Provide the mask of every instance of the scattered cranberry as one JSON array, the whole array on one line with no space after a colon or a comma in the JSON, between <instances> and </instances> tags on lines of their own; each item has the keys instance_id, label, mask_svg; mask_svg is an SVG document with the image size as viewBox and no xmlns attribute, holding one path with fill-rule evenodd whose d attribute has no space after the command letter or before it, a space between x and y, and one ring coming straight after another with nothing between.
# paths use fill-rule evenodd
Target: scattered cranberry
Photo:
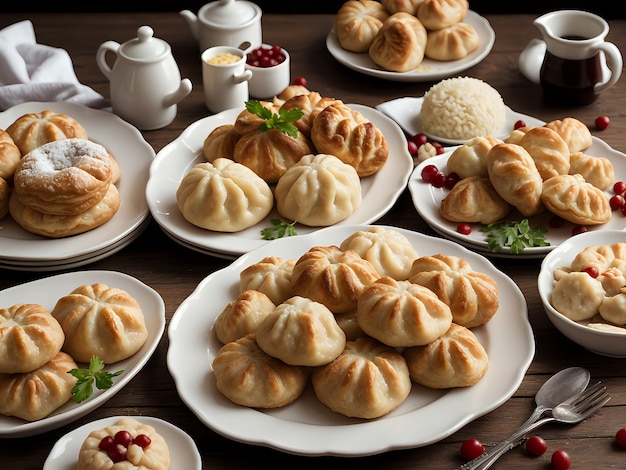
<instances>
[{"instance_id":1,"label":"scattered cranberry","mask_svg":"<svg viewBox=\"0 0 626 470\"><path fill-rule=\"evenodd\" d=\"M528 453L534 456L539 456L544 454L547 450L547 444L544 439L539 436L531 436L526 442L526 449Z\"/></svg>"},{"instance_id":2,"label":"scattered cranberry","mask_svg":"<svg viewBox=\"0 0 626 470\"><path fill-rule=\"evenodd\" d=\"M626 449L626 428L622 428L617 431L617 432L615 436L616 443L621 447L625 447Z\"/></svg>"},{"instance_id":3,"label":"scattered cranberry","mask_svg":"<svg viewBox=\"0 0 626 470\"><path fill-rule=\"evenodd\" d=\"M470 224L466 223L462 223L457 226L457 232L463 235L468 235L472 232L472 228Z\"/></svg>"},{"instance_id":4,"label":"scattered cranberry","mask_svg":"<svg viewBox=\"0 0 626 470\"><path fill-rule=\"evenodd\" d=\"M260 46L247 54L247 64L255 67L266 68L275 66L285 61L286 57L280 46L275 45L270 47L264 46Z\"/></svg>"},{"instance_id":5,"label":"scattered cranberry","mask_svg":"<svg viewBox=\"0 0 626 470\"><path fill-rule=\"evenodd\" d=\"M587 228L585 226L581 225L576 225L572 230L572 235L576 235L581 234L587 232Z\"/></svg>"},{"instance_id":6,"label":"scattered cranberry","mask_svg":"<svg viewBox=\"0 0 626 470\"><path fill-rule=\"evenodd\" d=\"M133 440L133 444L137 445L142 448L144 449L148 447L151 443L151 440L147 435L143 434L138 434Z\"/></svg>"},{"instance_id":7,"label":"scattered cranberry","mask_svg":"<svg viewBox=\"0 0 626 470\"><path fill-rule=\"evenodd\" d=\"M617 194L610 197L609 201L611 209L615 211L622 208L626 202L625 198L621 194Z\"/></svg>"},{"instance_id":8,"label":"scattered cranberry","mask_svg":"<svg viewBox=\"0 0 626 470\"><path fill-rule=\"evenodd\" d=\"M626 216L626 204L625 204L621 207L621 211L624 216Z\"/></svg>"},{"instance_id":9,"label":"scattered cranberry","mask_svg":"<svg viewBox=\"0 0 626 470\"><path fill-rule=\"evenodd\" d=\"M566 470L570 468L571 464L571 459L569 455L566 451L562 450L557 450L552 454L551 461L552 468L556 470Z\"/></svg>"},{"instance_id":10,"label":"scattered cranberry","mask_svg":"<svg viewBox=\"0 0 626 470\"><path fill-rule=\"evenodd\" d=\"M307 82L306 78L302 76L299 76L295 78L293 82L294 85L306 87L307 86Z\"/></svg>"},{"instance_id":11,"label":"scattered cranberry","mask_svg":"<svg viewBox=\"0 0 626 470\"><path fill-rule=\"evenodd\" d=\"M514 125L514 129L516 130L523 127L526 127L526 125L525 121L521 120L517 120Z\"/></svg>"},{"instance_id":12,"label":"scattered cranberry","mask_svg":"<svg viewBox=\"0 0 626 470\"><path fill-rule=\"evenodd\" d=\"M462 444L461 449L461 453L464 459L468 460L472 460L476 458L481 455L484 451L484 447L482 443L477 439L472 438L465 440Z\"/></svg>"},{"instance_id":13,"label":"scattered cranberry","mask_svg":"<svg viewBox=\"0 0 626 470\"><path fill-rule=\"evenodd\" d=\"M427 143L428 139L426 135L421 133L418 133L410 139L412 141L418 145L418 147Z\"/></svg>"},{"instance_id":14,"label":"scattered cranberry","mask_svg":"<svg viewBox=\"0 0 626 470\"><path fill-rule=\"evenodd\" d=\"M598 116L595 121L595 125L598 130L605 130L609 127L610 121L609 117L605 116Z\"/></svg>"},{"instance_id":15,"label":"scattered cranberry","mask_svg":"<svg viewBox=\"0 0 626 470\"><path fill-rule=\"evenodd\" d=\"M435 165L427 165L425 166L424 166L421 172L421 176L424 181L429 184L432 184L436 176L440 173L438 169Z\"/></svg>"},{"instance_id":16,"label":"scattered cranberry","mask_svg":"<svg viewBox=\"0 0 626 470\"><path fill-rule=\"evenodd\" d=\"M442 173L438 173L433 179L431 183L433 186L437 188L441 188L445 186L447 179L446 175Z\"/></svg>"},{"instance_id":17,"label":"scattered cranberry","mask_svg":"<svg viewBox=\"0 0 626 470\"><path fill-rule=\"evenodd\" d=\"M617 195L625 195L626 193L626 183L622 181L617 181L613 186L613 192Z\"/></svg>"},{"instance_id":18,"label":"scattered cranberry","mask_svg":"<svg viewBox=\"0 0 626 470\"><path fill-rule=\"evenodd\" d=\"M451 190L460 180L460 178L458 174L454 172L452 172L446 176L446 180L444 184L445 188Z\"/></svg>"},{"instance_id":19,"label":"scattered cranberry","mask_svg":"<svg viewBox=\"0 0 626 470\"><path fill-rule=\"evenodd\" d=\"M599 272L597 268L592 266L590 266L588 267L583 269L583 272L585 272L590 276L595 279L596 278L599 276Z\"/></svg>"},{"instance_id":20,"label":"scattered cranberry","mask_svg":"<svg viewBox=\"0 0 626 470\"><path fill-rule=\"evenodd\" d=\"M435 146L437 156L443 154L445 150L443 146L441 145L437 146Z\"/></svg>"},{"instance_id":21,"label":"scattered cranberry","mask_svg":"<svg viewBox=\"0 0 626 470\"><path fill-rule=\"evenodd\" d=\"M407 142L409 154L412 156L416 155L418 152L418 146L414 141L410 140Z\"/></svg>"}]
</instances>

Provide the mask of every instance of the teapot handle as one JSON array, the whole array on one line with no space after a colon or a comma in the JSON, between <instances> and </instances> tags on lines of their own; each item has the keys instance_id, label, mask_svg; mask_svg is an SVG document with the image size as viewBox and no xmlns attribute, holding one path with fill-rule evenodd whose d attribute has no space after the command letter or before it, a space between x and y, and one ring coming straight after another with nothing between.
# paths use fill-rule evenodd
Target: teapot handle
<instances>
[{"instance_id":1,"label":"teapot handle","mask_svg":"<svg viewBox=\"0 0 626 470\"><path fill-rule=\"evenodd\" d=\"M105 41L99 48L97 52L96 58L97 64L102 73L110 80L112 73L112 69L106 61L106 53L110 51L117 55L118 51L120 47L120 44L114 41Z\"/></svg>"},{"instance_id":2,"label":"teapot handle","mask_svg":"<svg viewBox=\"0 0 626 470\"><path fill-rule=\"evenodd\" d=\"M598 46L599 48L604 54L606 60L606 64L611 72L609 79L603 83L597 84L594 91L596 94L600 94L613 86L617 82L620 77L622 72L623 62L621 54L618 48L613 43L605 42Z\"/></svg>"}]
</instances>

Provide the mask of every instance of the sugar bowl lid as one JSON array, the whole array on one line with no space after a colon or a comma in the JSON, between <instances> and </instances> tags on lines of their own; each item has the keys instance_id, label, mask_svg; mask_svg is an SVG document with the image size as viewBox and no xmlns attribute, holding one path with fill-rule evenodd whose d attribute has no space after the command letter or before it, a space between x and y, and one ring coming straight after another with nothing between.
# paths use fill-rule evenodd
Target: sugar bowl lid
<instances>
[{"instance_id":1,"label":"sugar bowl lid","mask_svg":"<svg viewBox=\"0 0 626 470\"><path fill-rule=\"evenodd\" d=\"M261 9L255 4L251 2L243 0L220 0L204 5L199 12L199 15L204 22L209 23L217 27L227 28L244 25L259 18L261 14Z\"/></svg>"},{"instance_id":2,"label":"sugar bowl lid","mask_svg":"<svg viewBox=\"0 0 626 470\"><path fill-rule=\"evenodd\" d=\"M137 37L126 42L120 46L120 54L130 59L149 60L159 59L165 54L169 54L171 49L168 43L160 39L154 37L154 30L149 26L140 26L137 31Z\"/></svg>"}]
</instances>

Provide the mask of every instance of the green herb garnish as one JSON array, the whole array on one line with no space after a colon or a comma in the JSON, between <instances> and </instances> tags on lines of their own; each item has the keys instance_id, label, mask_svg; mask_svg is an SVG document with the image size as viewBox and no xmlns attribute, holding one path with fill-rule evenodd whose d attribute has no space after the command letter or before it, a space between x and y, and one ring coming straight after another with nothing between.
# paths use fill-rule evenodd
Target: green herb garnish
<instances>
[{"instance_id":1,"label":"green herb garnish","mask_svg":"<svg viewBox=\"0 0 626 470\"><path fill-rule=\"evenodd\" d=\"M494 224L490 224L480 229L481 232L487 233L487 238L488 248L493 252L497 252L504 247L509 247L512 254L519 254L523 252L526 247L550 246L550 243L546 241L546 228L541 226L531 228L528 219L524 219L520 222L512 221Z\"/></svg>"},{"instance_id":2,"label":"green herb garnish","mask_svg":"<svg viewBox=\"0 0 626 470\"><path fill-rule=\"evenodd\" d=\"M95 355L91 357L88 369L73 369L68 372L78 379L71 391L73 398L76 403L80 403L88 398L92 395L94 382L97 389L102 390L110 388L113 383L113 378L123 373L123 370L113 373L102 370L105 364L100 358Z\"/></svg>"},{"instance_id":3,"label":"green herb garnish","mask_svg":"<svg viewBox=\"0 0 626 470\"><path fill-rule=\"evenodd\" d=\"M262 131L267 131L271 129L275 129L293 138L297 138L299 132L296 126L292 122L296 121L302 117L304 113L301 109L295 108L288 110L279 109L278 113L274 113L269 109L264 106L257 100L248 100L245 104L247 110L251 113L265 120L260 127Z\"/></svg>"},{"instance_id":4,"label":"green herb garnish","mask_svg":"<svg viewBox=\"0 0 626 470\"><path fill-rule=\"evenodd\" d=\"M278 238L282 238L286 236L293 236L298 235L294 227L296 222L288 223L284 222L279 219L273 219L270 221L273 227L266 228L261 230L262 238L265 240L273 240Z\"/></svg>"}]
</instances>

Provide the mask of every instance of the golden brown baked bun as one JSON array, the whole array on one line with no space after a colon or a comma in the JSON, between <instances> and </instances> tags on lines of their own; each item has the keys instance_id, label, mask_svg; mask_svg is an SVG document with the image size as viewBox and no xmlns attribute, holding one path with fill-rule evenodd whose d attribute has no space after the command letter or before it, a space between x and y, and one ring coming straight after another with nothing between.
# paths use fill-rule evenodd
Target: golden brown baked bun
<instances>
[{"instance_id":1,"label":"golden brown baked bun","mask_svg":"<svg viewBox=\"0 0 626 470\"><path fill-rule=\"evenodd\" d=\"M424 0L381 0L382 4L390 14L394 14L400 12L404 12L416 15L418 7L422 4Z\"/></svg>"},{"instance_id":2,"label":"golden brown baked bun","mask_svg":"<svg viewBox=\"0 0 626 470\"><path fill-rule=\"evenodd\" d=\"M384 20L389 16L389 12L385 8L380 2L371 0L347 0L340 8L335 16L334 23L334 28L339 42L342 48L352 52L362 53L367 51L372 41L382 26Z\"/></svg>"},{"instance_id":3,"label":"golden brown baked bun","mask_svg":"<svg viewBox=\"0 0 626 470\"><path fill-rule=\"evenodd\" d=\"M461 179L466 178L471 176L488 177L487 162L487 155L490 149L495 145L499 143L504 143L501 140L491 136L476 136L466 141L461 145L452 151L447 162L447 169L448 173L456 173Z\"/></svg>"},{"instance_id":4,"label":"golden brown baked bun","mask_svg":"<svg viewBox=\"0 0 626 470\"><path fill-rule=\"evenodd\" d=\"M234 148L236 143L240 136L234 130L234 124L230 124L221 125L212 130L203 142L203 154L208 162L212 162L218 158L225 158L232 159L234 154Z\"/></svg>"},{"instance_id":5,"label":"golden brown baked bun","mask_svg":"<svg viewBox=\"0 0 626 470\"><path fill-rule=\"evenodd\" d=\"M350 417L372 419L386 415L404 402L412 389L406 360L394 349L370 338L362 337L346 343L344 352L331 363L313 370L311 379L316 396L322 403L335 412Z\"/></svg>"},{"instance_id":6,"label":"golden brown baked bun","mask_svg":"<svg viewBox=\"0 0 626 470\"><path fill-rule=\"evenodd\" d=\"M19 149L9 134L4 130L0 128L0 178L7 180L12 180L15 170L22 156Z\"/></svg>"},{"instance_id":7,"label":"golden brown baked bun","mask_svg":"<svg viewBox=\"0 0 626 470\"><path fill-rule=\"evenodd\" d=\"M315 109L319 106L325 107L328 98L324 99L318 92L311 92L309 93L295 96L287 100L282 104L281 109L285 110L300 109L303 113L302 117L293 123L304 136L310 139L311 135L311 128L314 118L321 110Z\"/></svg>"},{"instance_id":8,"label":"golden brown baked bun","mask_svg":"<svg viewBox=\"0 0 626 470\"><path fill-rule=\"evenodd\" d=\"M497 193L488 177L471 176L460 180L443 199L439 208L440 215L445 219L453 222L490 224L498 222L510 212L511 206Z\"/></svg>"},{"instance_id":9,"label":"golden brown baked bun","mask_svg":"<svg viewBox=\"0 0 626 470\"><path fill-rule=\"evenodd\" d=\"M318 153L334 155L344 162L354 167L361 178L374 174L380 170L389 157L389 150L387 142L384 136L374 123L365 118L361 113L344 105L332 104L324 108L315 118L311 132L311 140Z\"/></svg>"},{"instance_id":10,"label":"golden brown baked bun","mask_svg":"<svg viewBox=\"0 0 626 470\"><path fill-rule=\"evenodd\" d=\"M564 139L568 146L570 153L580 152L585 150L592 145L592 136L590 131L586 125L577 119L572 117L567 117L561 120L554 120L545 124L545 126L555 131Z\"/></svg>"},{"instance_id":11,"label":"golden brown baked bun","mask_svg":"<svg viewBox=\"0 0 626 470\"><path fill-rule=\"evenodd\" d=\"M266 120L251 112L244 108L237 116L234 123L234 131L241 136L249 132L256 132L260 130L260 127ZM277 113L280 107L269 101L259 101L262 105L273 113Z\"/></svg>"},{"instance_id":12,"label":"golden brown baked bun","mask_svg":"<svg viewBox=\"0 0 626 470\"><path fill-rule=\"evenodd\" d=\"M480 380L488 370L488 356L484 348L470 329L453 323L446 333L428 345L405 349L403 354L406 359L412 380L417 383L433 389L443 389L472 386Z\"/></svg>"},{"instance_id":13,"label":"golden brown baked bun","mask_svg":"<svg viewBox=\"0 0 626 470\"><path fill-rule=\"evenodd\" d=\"M435 254L431 256L423 256L414 261L409 278L411 282L424 286L434 292L440 300L450 307L454 323L470 328L476 327L487 323L496 313L499 307L498 287L496 281L488 274L475 271L466 259L455 256L440 254Z\"/></svg>"},{"instance_id":14,"label":"golden brown baked bun","mask_svg":"<svg viewBox=\"0 0 626 470\"><path fill-rule=\"evenodd\" d=\"M582 152L570 153L570 163L569 174L580 174L587 182L604 191L612 187L615 182L615 174L613 164L609 159L605 157L588 155Z\"/></svg>"},{"instance_id":15,"label":"golden brown baked bun","mask_svg":"<svg viewBox=\"0 0 626 470\"><path fill-rule=\"evenodd\" d=\"M266 295L258 291L252 290L245 290L238 295L237 298L229 302L216 318L214 325L217 338L224 344L238 339L251 333L256 333L258 326L268 314L272 312L276 306Z\"/></svg>"},{"instance_id":16,"label":"golden brown baked bun","mask_svg":"<svg viewBox=\"0 0 626 470\"><path fill-rule=\"evenodd\" d=\"M518 145L522 146L529 154L535 162L536 168L544 181L550 177L568 173L570 169L570 153L567 144L557 132L547 127L540 126L529 129L519 141Z\"/></svg>"},{"instance_id":17,"label":"golden brown baked bun","mask_svg":"<svg viewBox=\"0 0 626 470\"><path fill-rule=\"evenodd\" d=\"M50 142L65 139L77 138L82 139L88 139L87 132L77 120L63 113L57 113L50 110L44 110L39 113L30 113L23 115L15 120L6 130L20 150L21 154L25 155L36 148Z\"/></svg>"},{"instance_id":18,"label":"golden brown baked bun","mask_svg":"<svg viewBox=\"0 0 626 470\"><path fill-rule=\"evenodd\" d=\"M70 400L72 395L71 391L76 382L76 378L68 372L79 367L70 355L60 351L49 361L31 372L11 374L0 374L0 414L6 416L12 416L33 422L45 418Z\"/></svg>"},{"instance_id":19,"label":"golden brown baked bun","mask_svg":"<svg viewBox=\"0 0 626 470\"><path fill-rule=\"evenodd\" d=\"M401 12L394 14L385 20L377 35L373 39L368 51L369 56L374 63L386 70L396 72L406 72L414 70L422 63L427 40L427 31L420 21L414 16L408 13Z\"/></svg>"},{"instance_id":20,"label":"golden brown baked bun","mask_svg":"<svg viewBox=\"0 0 626 470\"><path fill-rule=\"evenodd\" d=\"M12 190L11 186L7 182L6 180L0 177L0 220L9 213L9 202Z\"/></svg>"},{"instance_id":21,"label":"golden brown baked bun","mask_svg":"<svg viewBox=\"0 0 626 470\"><path fill-rule=\"evenodd\" d=\"M268 256L253 264L247 267L240 272L240 282L239 286L240 292L250 289L256 290L265 294L274 304L278 305L292 296L291 285L292 274L296 259L284 259L280 257L272 256Z\"/></svg>"},{"instance_id":22,"label":"golden brown baked bun","mask_svg":"<svg viewBox=\"0 0 626 470\"><path fill-rule=\"evenodd\" d=\"M296 400L302 393L307 385L310 373L308 368L286 364L282 361L265 353L257 344L254 334L250 334L236 341L225 344L217 353L212 364L218 390L227 398L234 403L244 406L267 409L286 406Z\"/></svg>"},{"instance_id":23,"label":"golden brown baked bun","mask_svg":"<svg viewBox=\"0 0 626 470\"><path fill-rule=\"evenodd\" d=\"M581 175L558 175L544 181L541 199L546 208L554 214L574 224L587 225L598 225L606 223L611 219L612 213L608 198L604 192L586 181Z\"/></svg>"},{"instance_id":24,"label":"golden brown baked bun","mask_svg":"<svg viewBox=\"0 0 626 470\"><path fill-rule=\"evenodd\" d=\"M356 310L357 301L363 290L370 284L380 277L376 269L369 261L362 258L353 250L342 251L339 247L333 245L329 246L316 246L311 248L299 258L293 268L292 277L292 294L309 298L326 306L334 313L341 313Z\"/></svg>"},{"instance_id":25,"label":"golden brown baked bun","mask_svg":"<svg viewBox=\"0 0 626 470\"><path fill-rule=\"evenodd\" d=\"M170 470L170 454L168 445L164 437L156 431L154 427L131 418L121 418L112 425L99 429L91 431L82 444L79 451L78 458L77 470L104 470L111 469L120 464L124 464L124 468L148 470ZM127 431L132 439L140 435L146 435L150 440L150 444L144 448L136 444L130 444L127 449L125 460L115 464L107 454L107 452L100 449L100 442L107 437L114 437L120 431Z\"/></svg>"},{"instance_id":26,"label":"golden brown baked bun","mask_svg":"<svg viewBox=\"0 0 626 470\"><path fill-rule=\"evenodd\" d=\"M460 22L445 28L434 31L428 31L424 55L431 59L441 61L449 61L462 59L478 48L480 41L478 34L473 26L467 23Z\"/></svg>"},{"instance_id":27,"label":"golden brown baked bun","mask_svg":"<svg viewBox=\"0 0 626 470\"><path fill-rule=\"evenodd\" d=\"M96 283L89 285L85 284L78 287L70 293L60 297L51 313L60 323L65 333L64 351L71 355L76 361L88 363L92 356L96 355L107 364L114 363L132 356L143 346L148 336L148 332L143 312L137 300L124 290L101 283Z\"/></svg>"},{"instance_id":28,"label":"golden brown baked bun","mask_svg":"<svg viewBox=\"0 0 626 470\"><path fill-rule=\"evenodd\" d=\"M427 30L439 30L451 26L464 20L469 9L469 4L467 0L426 0L418 7L417 16Z\"/></svg>"}]
</instances>

